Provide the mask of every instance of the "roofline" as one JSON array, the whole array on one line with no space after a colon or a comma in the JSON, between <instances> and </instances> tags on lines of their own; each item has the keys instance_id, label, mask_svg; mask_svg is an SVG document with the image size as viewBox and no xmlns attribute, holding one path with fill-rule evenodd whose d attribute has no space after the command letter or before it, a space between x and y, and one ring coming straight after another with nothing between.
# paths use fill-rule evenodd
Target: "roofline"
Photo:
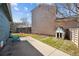
<instances>
[{"instance_id":1,"label":"roofline","mask_svg":"<svg viewBox=\"0 0 79 59\"><path fill-rule=\"evenodd\" d=\"M12 16L10 6L9 8L9 3L1 3L0 6L4 12L9 21L14 22L12 20Z\"/></svg>"},{"instance_id":2,"label":"roofline","mask_svg":"<svg viewBox=\"0 0 79 59\"><path fill-rule=\"evenodd\" d=\"M62 18L56 18L56 21L69 21L73 20L74 21L78 19L78 17L66 17ZM61 20L63 19L71 19L69 20Z\"/></svg>"},{"instance_id":3,"label":"roofline","mask_svg":"<svg viewBox=\"0 0 79 59\"><path fill-rule=\"evenodd\" d=\"M32 12L36 9L39 8L39 4L37 7L30 11Z\"/></svg>"},{"instance_id":4,"label":"roofline","mask_svg":"<svg viewBox=\"0 0 79 59\"><path fill-rule=\"evenodd\" d=\"M37 7L32 10L33 11L38 8L42 5L47 5L49 4L45 3L40 3ZM51 5L49 5L49 6L53 6ZM54 4L53 2L52 4Z\"/></svg>"}]
</instances>

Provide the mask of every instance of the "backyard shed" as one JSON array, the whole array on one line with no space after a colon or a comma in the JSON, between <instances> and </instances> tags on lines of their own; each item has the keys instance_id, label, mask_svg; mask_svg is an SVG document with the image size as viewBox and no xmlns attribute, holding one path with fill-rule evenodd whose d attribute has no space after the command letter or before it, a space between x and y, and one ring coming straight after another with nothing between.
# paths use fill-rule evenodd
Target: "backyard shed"
<instances>
[{"instance_id":1,"label":"backyard shed","mask_svg":"<svg viewBox=\"0 0 79 59\"><path fill-rule=\"evenodd\" d=\"M65 37L65 33L63 28L59 27L56 29L56 38L64 38Z\"/></svg>"}]
</instances>

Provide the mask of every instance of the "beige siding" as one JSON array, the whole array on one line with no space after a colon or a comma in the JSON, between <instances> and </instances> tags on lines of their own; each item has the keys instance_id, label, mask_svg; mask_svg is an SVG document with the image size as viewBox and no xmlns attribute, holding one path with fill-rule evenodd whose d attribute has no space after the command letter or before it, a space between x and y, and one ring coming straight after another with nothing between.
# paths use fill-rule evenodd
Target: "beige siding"
<instances>
[{"instance_id":1,"label":"beige siding","mask_svg":"<svg viewBox=\"0 0 79 59\"><path fill-rule=\"evenodd\" d=\"M78 48L79 46L79 28L70 28L71 34L70 32L71 37L69 37L73 40L71 41L74 42L77 46Z\"/></svg>"}]
</instances>

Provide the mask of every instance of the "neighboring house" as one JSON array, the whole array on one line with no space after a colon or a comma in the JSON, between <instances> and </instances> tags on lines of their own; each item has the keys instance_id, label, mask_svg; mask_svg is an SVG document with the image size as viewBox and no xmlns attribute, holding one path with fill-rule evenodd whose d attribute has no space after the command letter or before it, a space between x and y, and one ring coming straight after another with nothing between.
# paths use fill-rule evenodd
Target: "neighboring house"
<instances>
[{"instance_id":1,"label":"neighboring house","mask_svg":"<svg viewBox=\"0 0 79 59\"><path fill-rule=\"evenodd\" d=\"M56 12L55 14L56 10L56 8L53 4L53 6L50 6L46 4L40 4L38 7L33 10L32 11L32 33L44 34L47 35L54 35L55 33L55 23L56 25L55 21L56 17ZM53 10L53 11L52 12L52 10Z\"/></svg>"},{"instance_id":2,"label":"neighboring house","mask_svg":"<svg viewBox=\"0 0 79 59\"><path fill-rule=\"evenodd\" d=\"M26 24L20 23L14 23L15 28L15 32L20 33L31 33L31 27L29 26L24 25Z\"/></svg>"},{"instance_id":3,"label":"neighboring house","mask_svg":"<svg viewBox=\"0 0 79 59\"><path fill-rule=\"evenodd\" d=\"M78 30L79 26L79 22L77 21L79 18L77 20L76 17L72 17L74 14L71 15L71 17L67 17L63 18L63 17L58 18L59 16L59 14L57 18L56 14L57 16L57 10L55 5L54 4L52 5L43 4L39 4L39 6L33 10L32 11L32 33L43 34L48 35L52 35L57 37L58 38L63 38L72 39L73 42L78 46L79 46L79 33L78 35L79 31L79 28ZM63 10L60 11L63 12L64 12L64 8ZM73 8L72 10L74 10Z\"/></svg>"},{"instance_id":4,"label":"neighboring house","mask_svg":"<svg viewBox=\"0 0 79 59\"><path fill-rule=\"evenodd\" d=\"M8 39L10 34L10 30L11 28L10 29L10 24L12 21L12 17L11 13L10 4L2 3L0 3L0 48L4 46L5 43L6 45L6 40Z\"/></svg>"}]
</instances>

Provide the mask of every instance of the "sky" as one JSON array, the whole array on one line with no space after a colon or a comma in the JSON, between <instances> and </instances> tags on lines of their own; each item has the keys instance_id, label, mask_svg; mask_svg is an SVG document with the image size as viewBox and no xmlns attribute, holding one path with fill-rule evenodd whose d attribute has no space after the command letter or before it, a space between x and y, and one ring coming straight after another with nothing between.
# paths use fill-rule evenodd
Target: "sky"
<instances>
[{"instance_id":1,"label":"sky","mask_svg":"<svg viewBox=\"0 0 79 59\"><path fill-rule=\"evenodd\" d=\"M67 4L64 4L64 3L62 4L61 3L58 3L56 5L57 6L57 10L60 11L64 15L64 17L75 16L77 12L76 10L75 4L70 4L70 8L72 11L68 10L68 9L65 9L68 8ZM58 11L57 15L56 15L57 17L62 18L63 16L60 15ZM65 7L67 7L65 8ZM73 11L73 12L72 12Z\"/></svg>"},{"instance_id":2,"label":"sky","mask_svg":"<svg viewBox=\"0 0 79 59\"><path fill-rule=\"evenodd\" d=\"M15 22L22 22L21 19L22 18L27 18L27 20L31 25L32 19L32 10L37 7L38 7L39 4L33 3L12 3L11 6L12 14L14 23ZM69 10L68 10L62 7L64 7L64 4L59 4L57 3L59 11L65 15L63 16L69 16ZM63 17L59 14L55 15L58 17ZM74 12L76 8L73 7L72 9ZM72 15L76 15L72 12L71 13ZM50 5L52 4L47 4Z\"/></svg>"},{"instance_id":3,"label":"sky","mask_svg":"<svg viewBox=\"0 0 79 59\"><path fill-rule=\"evenodd\" d=\"M30 24L31 23L32 15L31 11L39 5L35 3L12 3L11 6L11 8L13 19L14 22L22 22L21 19L22 18L27 18L27 22L28 20Z\"/></svg>"}]
</instances>

